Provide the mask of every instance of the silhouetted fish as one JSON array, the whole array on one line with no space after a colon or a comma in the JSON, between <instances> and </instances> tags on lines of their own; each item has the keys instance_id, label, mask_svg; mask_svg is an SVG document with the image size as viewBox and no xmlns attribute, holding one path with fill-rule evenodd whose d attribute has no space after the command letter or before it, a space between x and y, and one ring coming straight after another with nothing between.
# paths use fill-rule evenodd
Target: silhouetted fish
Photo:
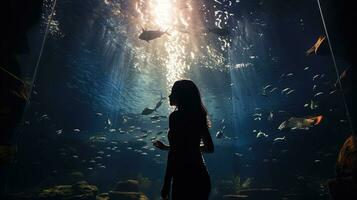
<instances>
[{"instance_id":1,"label":"silhouetted fish","mask_svg":"<svg viewBox=\"0 0 357 200\"><path fill-rule=\"evenodd\" d=\"M151 40L152 40L156 39L160 37L164 34L166 33L166 34L170 35L167 31L167 30L163 32L164 31L154 30L146 30L143 28L142 27L142 32L139 36L139 39L144 40L148 42Z\"/></svg>"},{"instance_id":2,"label":"silhouetted fish","mask_svg":"<svg viewBox=\"0 0 357 200\"><path fill-rule=\"evenodd\" d=\"M207 31L208 33L212 33L217 35L220 36L229 36L230 34L229 30L226 28L208 28Z\"/></svg>"},{"instance_id":3,"label":"silhouetted fish","mask_svg":"<svg viewBox=\"0 0 357 200\"><path fill-rule=\"evenodd\" d=\"M166 97L163 97L161 92L161 97L159 101L157 103L154 109L154 110L158 109L162 104L164 99L165 101Z\"/></svg>"},{"instance_id":4,"label":"silhouetted fish","mask_svg":"<svg viewBox=\"0 0 357 200\"><path fill-rule=\"evenodd\" d=\"M148 115L154 112L156 110L154 109L153 109L146 107L142 112L141 114L144 115Z\"/></svg>"}]
</instances>

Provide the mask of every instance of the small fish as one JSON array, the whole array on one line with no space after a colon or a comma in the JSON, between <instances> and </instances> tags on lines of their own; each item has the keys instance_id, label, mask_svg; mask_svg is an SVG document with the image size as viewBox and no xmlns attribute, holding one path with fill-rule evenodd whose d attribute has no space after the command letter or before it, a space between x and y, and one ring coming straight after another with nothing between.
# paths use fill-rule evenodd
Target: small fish
<instances>
[{"instance_id":1,"label":"small fish","mask_svg":"<svg viewBox=\"0 0 357 200\"><path fill-rule=\"evenodd\" d=\"M267 119L269 121L273 120L273 115L274 117L273 112L270 111Z\"/></svg>"},{"instance_id":2,"label":"small fish","mask_svg":"<svg viewBox=\"0 0 357 200\"><path fill-rule=\"evenodd\" d=\"M305 71L309 69L309 67L305 67L304 69Z\"/></svg>"},{"instance_id":3,"label":"small fish","mask_svg":"<svg viewBox=\"0 0 357 200\"><path fill-rule=\"evenodd\" d=\"M286 77L289 77L295 75L292 73L288 73L287 75L286 73Z\"/></svg>"},{"instance_id":4,"label":"small fish","mask_svg":"<svg viewBox=\"0 0 357 200\"><path fill-rule=\"evenodd\" d=\"M270 92L271 93L278 89L278 87L275 87L271 89Z\"/></svg>"},{"instance_id":5,"label":"small fish","mask_svg":"<svg viewBox=\"0 0 357 200\"><path fill-rule=\"evenodd\" d=\"M279 141L284 141L285 140L285 136L281 137L280 138L278 137L273 140L274 142Z\"/></svg>"},{"instance_id":6,"label":"small fish","mask_svg":"<svg viewBox=\"0 0 357 200\"><path fill-rule=\"evenodd\" d=\"M351 71L350 68L348 68L344 70L339 76L334 85L336 87L336 89L339 83L340 81L343 86L345 81L346 82L348 75L347 76L348 71Z\"/></svg>"},{"instance_id":7,"label":"small fish","mask_svg":"<svg viewBox=\"0 0 357 200\"><path fill-rule=\"evenodd\" d=\"M268 137L268 135L261 131L259 131L256 136L256 138L267 137Z\"/></svg>"},{"instance_id":8,"label":"small fish","mask_svg":"<svg viewBox=\"0 0 357 200\"><path fill-rule=\"evenodd\" d=\"M160 37L164 34L170 35L167 31L166 29L166 31L152 30L146 30L143 28L142 27L142 32L139 36L139 39L143 40L147 42L151 41L152 40L156 39Z\"/></svg>"},{"instance_id":9,"label":"small fish","mask_svg":"<svg viewBox=\"0 0 357 200\"><path fill-rule=\"evenodd\" d=\"M317 79L319 76L320 75L317 75L313 76L313 80L314 82L316 78Z\"/></svg>"},{"instance_id":10,"label":"small fish","mask_svg":"<svg viewBox=\"0 0 357 200\"><path fill-rule=\"evenodd\" d=\"M145 138L149 135L148 134L144 134L140 136L138 137L140 138Z\"/></svg>"},{"instance_id":11,"label":"small fish","mask_svg":"<svg viewBox=\"0 0 357 200\"><path fill-rule=\"evenodd\" d=\"M290 88L286 88L282 90L281 93L283 93L289 90L290 90Z\"/></svg>"},{"instance_id":12,"label":"small fish","mask_svg":"<svg viewBox=\"0 0 357 200\"><path fill-rule=\"evenodd\" d=\"M160 116L158 115L153 115L155 116L151 116L150 119L156 120L160 118Z\"/></svg>"},{"instance_id":13,"label":"small fish","mask_svg":"<svg viewBox=\"0 0 357 200\"><path fill-rule=\"evenodd\" d=\"M224 131L221 130L217 131L216 136L217 139L223 138L224 136L223 132Z\"/></svg>"},{"instance_id":14,"label":"small fish","mask_svg":"<svg viewBox=\"0 0 357 200\"><path fill-rule=\"evenodd\" d=\"M253 119L255 120L253 121L258 121L256 120L261 121L262 118L261 117L257 117Z\"/></svg>"},{"instance_id":15,"label":"small fish","mask_svg":"<svg viewBox=\"0 0 357 200\"><path fill-rule=\"evenodd\" d=\"M315 97L325 94L323 92L319 92L315 94L314 97Z\"/></svg>"},{"instance_id":16,"label":"small fish","mask_svg":"<svg viewBox=\"0 0 357 200\"><path fill-rule=\"evenodd\" d=\"M162 131L158 132L157 131L156 135L160 135L164 132Z\"/></svg>"},{"instance_id":17,"label":"small fish","mask_svg":"<svg viewBox=\"0 0 357 200\"><path fill-rule=\"evenodd\" d=\"M324 41L325 41L326 37L327 36L319 36L317 40L313 46L311 48L306 51L306 55L310 55L314 54L316 55L319 48Z\"/></svg>"},{"instance_id":18,"label":"small fish","mask_svg":"<svg viewBox=\"0 0 357 200\"><path fill-rule=\"evenodd\" d=\"M334 90L329 93L330 95L335 93L337 90Z\"/></svg>"},{"instance_id":19,"label":"small fish","mask_svg":"<svg viewBox=\"0 0 357 200\"><path fill-rule=\"evenodd\" d=\"M273 87L272 86L270 83L269 85L267 85L264 87L262 88L265 90L269 88L269 87Z\"/></svg>"},{"instance_id":20,"label":"small fish","mask_svg":"<svg viewBox=\"0 0 357 200\"><path fill-rule=\"evenodd\" d=\"M312 110L317 108L318 106L316 102L312 100L310 102L310 109Z\"/></svg>"},{"instance_id":21,"label":"small fish","mask_svg":"<svg viewBox=\"0 0 357 200\"><path fill-rule=\"evenodd\" d=\"M265 90L262 90L262 91L261 95L265 97L269 97L268 96Z\"/></svg>"},{"instance_id":22,"label":"small fish","mask_svg":"<svg viewBox=\"0 0 357 200\"><path fill-rule=\"evenodd\" d=\"M287 92L286 95L288 95L294 92L296 90L291 90Z\"/></svg>"}]
</instances>

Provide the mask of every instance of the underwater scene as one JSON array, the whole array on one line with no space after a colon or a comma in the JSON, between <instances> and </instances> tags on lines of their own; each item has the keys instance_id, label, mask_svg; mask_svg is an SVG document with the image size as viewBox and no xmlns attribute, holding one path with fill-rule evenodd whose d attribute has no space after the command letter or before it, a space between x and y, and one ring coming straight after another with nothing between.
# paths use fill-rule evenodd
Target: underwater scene
<instances>
[{"instance_id":1,"label":"underwater scene","mask_svg":"<svg viewBox=\"0 0 357 200\"><path fill-rule=\"evenodd\" d=\"M39 22L27 31L28 52L17 55L19 74L3 69L23 84L23 88L12 93L27 101L18 104L24 107L24 111L14 133L5 137L11 145L7 151L17 153L8 157L12 163L1 174L6 199L95 199L99 200L144 199L160 200L168 153L157 148L152 143L158 140L168 144L169 116L176 108L168 102L173 84L178 80L191 79L199 89L211 123L209 130L214 144L214 153L202 153L211 181L210 200L228 199L305 200L330 199L326 181L335 176L335 165L340 147L353 130L341 84L349 64L343 58L332 54L334 46L330 44L319 1L267 0L91 0L81 1L59 0L41 0ZM0 111L6 113L5 107Z\"/></svg>"}]
</instances>

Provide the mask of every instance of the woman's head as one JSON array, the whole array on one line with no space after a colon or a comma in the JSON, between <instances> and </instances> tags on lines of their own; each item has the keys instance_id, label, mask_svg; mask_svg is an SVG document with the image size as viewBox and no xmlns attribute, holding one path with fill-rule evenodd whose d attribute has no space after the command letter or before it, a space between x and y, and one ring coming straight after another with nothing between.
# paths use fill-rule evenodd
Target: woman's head
<instances>
[{"instance_id":1,"label":"woman's head","mask_svg":"<svg viewBox=\"0 0 357 200\"><path fill-rule=\"evenodd\" d=\"M175 106L181 111L187 112L200 115L207 117L207 112L202 102L199 90L192 80L180 80L175 82L172 88L171 93L169 96L170 104L170 105Z\"/></svg>"}]
</instances>

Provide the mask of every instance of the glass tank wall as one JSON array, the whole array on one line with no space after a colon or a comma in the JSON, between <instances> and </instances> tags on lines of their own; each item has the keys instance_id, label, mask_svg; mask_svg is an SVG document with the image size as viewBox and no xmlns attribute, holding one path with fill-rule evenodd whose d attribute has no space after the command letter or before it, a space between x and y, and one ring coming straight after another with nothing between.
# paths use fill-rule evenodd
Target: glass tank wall
<instances>
[{"instance_id":1,"label":"glass tank wall","mask_svg":"<svg viewBox=\"0 0 357 200\"><path fill-rule=\"evenodd\" d=\"M212 185L210 199L240 199L246 196L251 199L329 199L326 184L327 179L333 177L335 164L340 146L351 132L342 95L338 87L336 72L317 1L215 0L89 0L85 1L49 0L42 4L42 20L27 33L30 53L18 56L23 78L33 88L22 120L11 140L17 147L16 157L4 177L6 181L5 193L11 198L55 199L84 197L90 199L100 198L121 199L138 199L139 193L150 199L159 199L168 153L155 148L151 142L158 140L167 142L168 116L175 109L169 106L168 99L173 83L181 79L191 79L198 85L212 125L210 131L215 147L214 154L204 154L205 162L211 177ZM339 74L349 66L343 59L337 59Z\"/></svg>"}]
</instances>

